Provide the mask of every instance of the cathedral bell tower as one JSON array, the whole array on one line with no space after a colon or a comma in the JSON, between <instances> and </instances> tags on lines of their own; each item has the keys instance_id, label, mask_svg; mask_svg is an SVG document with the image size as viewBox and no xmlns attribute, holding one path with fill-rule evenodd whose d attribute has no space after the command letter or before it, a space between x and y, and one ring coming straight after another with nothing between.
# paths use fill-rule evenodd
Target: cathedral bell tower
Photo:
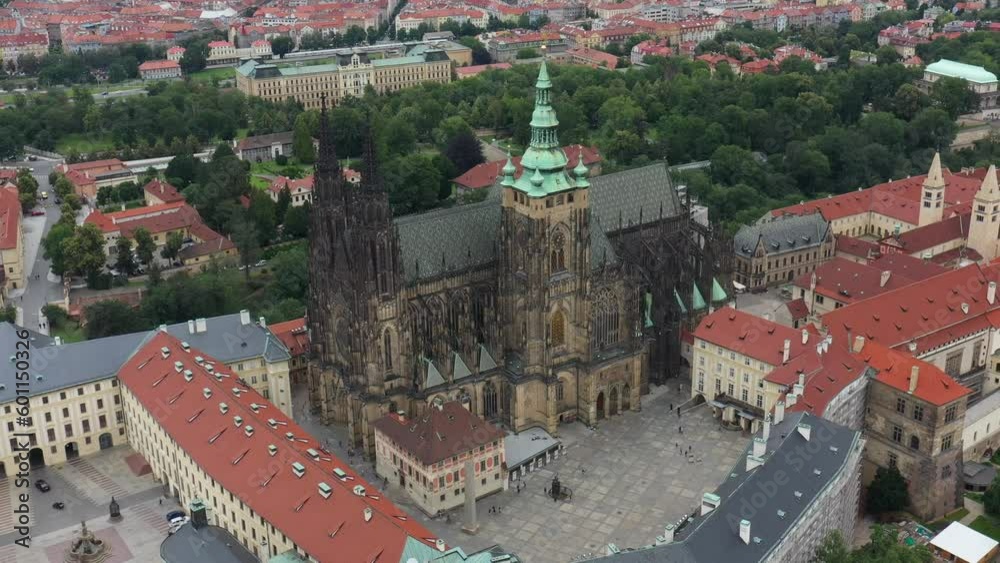
<instances>
[{"instance_id":1,"label":"cathedral bell tower","mask_svg":"<svg viewBox=\"0 0 1000 563\"><path fill-rule=\"evenodd\" d=\"M979 189L974 198L968 238L968 246L976 250L982 257L984 262L990 262L998 256L998 238L1000 238L1000 188L995 165L991 165Z\"/></svg>"},{"instance_id":2,"label":"cathedral bell tower","mask_svg":"<svg viewBox=\"0 0 1000 563\"><path fill-rule=\"evenodd\" d=\"M582 164L582 152L576 167L567 172L568 159L558 142L558 119L551 105L551 82L543 60L536 83L535 104L531 122L531 141L520 162L522 170L519 176L509 157L502 171L502 210L499 279L504 350L519 359L524 375L551 376L552 366L583 356L587 350L588 287L591 262L589 219L588 169Z\"/></svg>"},{"instance_id":3,"label":"cathedral bell tower","mask_svg":"<svg viewBox=\"0 0 1000 563\"><path fill-rule=\"evenodd\" d=\"M939 222L943 219L943 215L945 184L940 161L940 154L936 152L927 176L922 185L921 207L919 211L918 226L923 226Z\"/></svg>"}]
</instances>

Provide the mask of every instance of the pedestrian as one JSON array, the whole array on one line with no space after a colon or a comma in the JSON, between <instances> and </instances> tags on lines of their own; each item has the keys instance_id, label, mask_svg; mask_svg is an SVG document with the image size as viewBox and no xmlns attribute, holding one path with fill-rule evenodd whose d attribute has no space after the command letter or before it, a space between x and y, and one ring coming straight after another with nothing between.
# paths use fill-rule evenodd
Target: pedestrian
<instances>
[{"instance_id":1,"label":"pedestrian","mask_svg":"<svg viewBox=\"0 0 1000 563\"><path fill-rule=\"evenodd\" d=\"M502 514L502 507L498 507L498 513L501 514Z\"/></svg>"},{"instance_id":2,"label":"pedestrian","mask_svg":"<svg viewBox=\"0 0 1000 563\"><path fill-rule=\"evenodd\" d=\"M679 433L682 434L683 434L682 426L679 426L678 429L679 429Z\"/></svg>"},{"instance_id":3,"label":"pedestrian","mask_svg":"<svg viewBox=\"0 0 1000 563\"><path fill-rule=\"evenodd\" d=\"M161 505L162 507L163 500L161 496L159 499L159 505Z\"/></svg>"},{"instance_id":4,"label":"pedestrian","mask_svg":"<svg viewBox=\"0 0 1000 563\"><path fill-rule=\"evenodd\" d=\"M681 411L680 407L677 407L677 417L680 418L681 416Z\"/></svg>"}]
</instances>

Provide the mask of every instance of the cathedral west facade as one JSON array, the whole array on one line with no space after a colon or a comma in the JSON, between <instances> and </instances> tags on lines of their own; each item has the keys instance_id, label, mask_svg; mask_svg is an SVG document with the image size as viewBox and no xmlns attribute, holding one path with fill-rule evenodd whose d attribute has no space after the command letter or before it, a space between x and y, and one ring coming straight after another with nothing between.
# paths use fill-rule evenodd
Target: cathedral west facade
<instances>
[{"instance_id":1,"label":"cathedral west facade","mask_svg":"<svg viewBox=\"0 0 1000 563\"><path fill-rule=\"evenodd\" d=\"M679 371L680 331L690 317L727 298L718 281L727 269L726 243L692 221L687 207L679 198L663 163L590 179L583 162L569 163L557 138L558 120L551 104L551 82L544 62L537 78L530 147L523 154L521 175L509 161L485 202L393 218L369 137L360 186L346 185L340 173L324 112L316 171L310 242L310 301L308 319L313 347L309 381L311 402L326 422L347 423L352 441L370 453L374 442L373 422L389 411L418 416L435 402L461 400L473 413L517 431L537 425L555 434L559 423L578 419L590 425L627 410L638 410L650 381L661 382Z\"/></svg>"}]
</instances>

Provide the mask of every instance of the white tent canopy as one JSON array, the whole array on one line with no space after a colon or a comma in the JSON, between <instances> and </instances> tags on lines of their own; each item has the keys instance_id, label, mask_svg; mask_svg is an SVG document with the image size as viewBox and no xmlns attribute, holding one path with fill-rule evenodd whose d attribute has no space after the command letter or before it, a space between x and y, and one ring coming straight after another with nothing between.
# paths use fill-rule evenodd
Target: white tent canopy
<instances>
[{"instance_id":1,"label":"white tent canopy","mask_svg":"<svg viewBox=\"0 0 1000 563\"><path fill-rule=\"evenodd\" d=\"M952 522L948 527L931 540L931 545L949 553L964 561L977 563L984 560L997 546L998 542L958 522Z\"/></svg>"}]
</instances>

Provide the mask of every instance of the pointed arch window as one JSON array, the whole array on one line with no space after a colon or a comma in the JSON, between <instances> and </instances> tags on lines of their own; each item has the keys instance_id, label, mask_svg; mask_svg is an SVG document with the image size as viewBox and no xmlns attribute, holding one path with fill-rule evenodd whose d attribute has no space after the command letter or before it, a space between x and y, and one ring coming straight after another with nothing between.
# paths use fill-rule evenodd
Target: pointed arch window
<instances>
[{"instance_id":1,"label":"pointed arch window","mask_svg":"<svg viewBox=\"0 0 1000 563\"><path fill-rule=\"evenodd\" d=\"M550 325L551 345L554 346L562 346L565 342L565 318L561 310L557 310L552 316Z\"/></svg>"},{"instance_id":2,"label":"pointed arch window","mask_svg":"<svg viewBox=\"0 0 1000 563\"><path fill-rule=\"evenodd\" d=\"M392 341L392 337L390 331L387 329L384 334L383 340L384 350L384 365L386 370L392 370L393 366Z\"/></svg>"},{"instance_id":3,"label":"pointed arch window","mask_svg":"<svg viewBox=\"0 0 1000 563\"><path fill-rule=\"evenodd\" d=\"M552 240L550 256L550 273L553 274L566 270L565 259L565 250L566 244L565 237L561 231L557 231Z\"/></svg>"},{"instance_id":4,"label":"pointed arch window","mask_svg":"<svg viewBox=\"0 0 1000 563\"><path fill-rule=\"evenodd\" d=\"M620 318L617 298L610 289L604 289L598 293L594 301L592 310L593 342L595 348L602 349L618 343L620 339Z\"/></svg>"}]
</instances>

